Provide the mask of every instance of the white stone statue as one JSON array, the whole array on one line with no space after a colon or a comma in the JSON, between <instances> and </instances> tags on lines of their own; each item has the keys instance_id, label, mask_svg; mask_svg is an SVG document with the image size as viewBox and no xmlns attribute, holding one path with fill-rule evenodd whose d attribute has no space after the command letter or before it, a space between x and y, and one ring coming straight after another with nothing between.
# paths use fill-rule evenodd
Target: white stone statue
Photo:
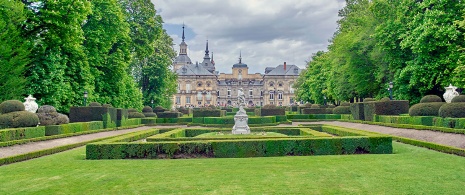
<instances>
[{"instance_id":1,"label":"white stone statue","mask_svg":"<svg viewBox=\"0 0 465 195\"><path fill-rule=\"evenodd\" d=\"M250 129L248 125L248 117L246 112L243 107L245 104L245 95L242 88L241 87L238 91L238 104L239 110L234 117L235 125L234 125L232 130L232 134L250 134Z\"/></svg>"},{"instance_id":2,"label":"white stone statue","mask_svg":"<svg viewBox=\"0 0 465 195\"><path fill-rule=\"evenodd\" d=\"M33 113L37 113L36 112L38 109L38 104L35 102L36 98L35 98L31 95L30 95L26 98L23 99L27 100L23 103L25 107L25 110Z\"/></svg>"},{"instance_id":3,"label":"white stone statue","mask_svg":"<svg viewBox=\"0 0 465 195\"><path fill-rule=\"evenodd\" d=\"M457 87L453 86L451 84L447 87L445 87L446 91L443 96L445 100L447 103L451 103L451 101L454 97L459 96L459 93L456 91Z\"/></svg>"},{"instance_id":4,"label":"white stone statue","mask_svg":"<svg viewBox=\"0 0 465 195\"><path fill-rule=\"evenodd\" d=\"M245 105L245 93L244 95L243 90L244 89L240 88L238 90L238 105L241 106Z\"/></svg>"}]
</instances>

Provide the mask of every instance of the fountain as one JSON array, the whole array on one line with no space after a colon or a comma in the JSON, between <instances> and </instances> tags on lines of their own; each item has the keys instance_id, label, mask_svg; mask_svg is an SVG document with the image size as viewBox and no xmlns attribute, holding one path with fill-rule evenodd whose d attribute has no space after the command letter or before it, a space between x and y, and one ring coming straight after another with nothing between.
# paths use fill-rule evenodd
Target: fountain
<instances>
[{"instance_id":1,"label":"fountain","mask_svg":"<svg viewBox=\"0 0 465 195\"><path fill-rule=\"evenodd\" d=\"M232 130L232 134L250 134L250 129L248 125L248 117L246 112L243 107L245 106L245 95L242 88L241 87L238 91L238 102L239 110L234 117L235 125L234 125Z\"/></svg>"}]
</instances>

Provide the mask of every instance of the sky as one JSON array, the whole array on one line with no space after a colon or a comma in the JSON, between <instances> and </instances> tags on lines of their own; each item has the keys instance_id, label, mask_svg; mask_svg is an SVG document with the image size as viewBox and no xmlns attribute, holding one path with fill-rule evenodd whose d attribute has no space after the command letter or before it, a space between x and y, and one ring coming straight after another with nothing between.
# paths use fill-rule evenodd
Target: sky
<instances>
[{"instance_id":1,"label":"sky","mask_svg":"<svg viewBox=\"0 0 465 195\"><path fill-rule=\"evenodd\" d=\"M182 25L185 24L185 41L188 45L188 55L193 63L202 61L205 54L205 46L208 39L210 58L213 51L216 70L222 73L231 73L232 64L238 63L239 52L242 56L242 62L248 65L250 73L264 73L265 67L275 67L284 63L297 65L301 68L305 68L307 62L311 57L313 53L322 50L326 51L330 40L337 28L338 12L345 4L345 0L210 0L151 0L155 6L157 13L161 15L164 21L164 28L174 41L174 48L178 53L182 35Z\"/></svg>"}]
</instances>

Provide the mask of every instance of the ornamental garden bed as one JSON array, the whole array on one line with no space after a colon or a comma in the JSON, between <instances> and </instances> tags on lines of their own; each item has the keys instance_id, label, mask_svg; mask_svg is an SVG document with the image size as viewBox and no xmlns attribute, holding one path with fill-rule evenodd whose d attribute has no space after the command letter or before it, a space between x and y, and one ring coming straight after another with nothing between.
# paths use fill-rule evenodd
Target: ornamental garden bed
<instances>
[{"instance_id":1,"label":"ornamental garden bed","mask_svg":"<svg viewBox=\"0 0 465 195\"><path fill-rule=\"evenodd\" d=\"M392 153L392 137L369 132L326 125L311 125L306 127L291 128L265 127L251 128L251 132L256 133L255 135L228 136L198 136L204 134L224 134L231 131L230 129L213 128L209 129L205 128L201 129L176 129L164 132L157 130L150 130L139 132L116 138L86 145L86 159L154 159L177 158L233 158L254 157L287 156L328 155L353 154L363 154L367 153L378 154L388 154ZM263 136L259 134L272 132L279 133L274 136ZM147 142L133 142L144 138Z\"/></svg>"}]
</instances>

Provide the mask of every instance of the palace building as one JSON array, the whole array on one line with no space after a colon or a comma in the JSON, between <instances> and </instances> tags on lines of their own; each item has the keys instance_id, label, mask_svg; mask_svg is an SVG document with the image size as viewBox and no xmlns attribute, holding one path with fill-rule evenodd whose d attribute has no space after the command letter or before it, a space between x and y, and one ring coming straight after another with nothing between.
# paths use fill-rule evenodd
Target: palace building
<instances>
[{"instance_id":1,"label":"palace building","mask_svg":"<svg viewBox=\"0 0 465 195\"><path fill-rule=\"evenodd\" d=\"M234 106L237 101L238 90L242 88L246 98L246 104L249 106L262 106L268 104L272 104L284 106L295 104L295 95L292 86L301 72L300 68L294 65L287 65L286 62L275 67L267 67L263 73L250 74L248 71L248 65L242 62L242 56L239 54L239 62L232 66L232 74L220 73L215 70L215 63L213 59L213 51L210 59L207 40L205 54L202 62L193 64L187 53L187 44L185 43L184 28L183 25L182 40L180 47L179 54L173 62L173 67L178 76L178 81L177 92L174 96L174 105L177 107L199 107L211 105L220 106Z\"/></svg>"}]
</instances>

